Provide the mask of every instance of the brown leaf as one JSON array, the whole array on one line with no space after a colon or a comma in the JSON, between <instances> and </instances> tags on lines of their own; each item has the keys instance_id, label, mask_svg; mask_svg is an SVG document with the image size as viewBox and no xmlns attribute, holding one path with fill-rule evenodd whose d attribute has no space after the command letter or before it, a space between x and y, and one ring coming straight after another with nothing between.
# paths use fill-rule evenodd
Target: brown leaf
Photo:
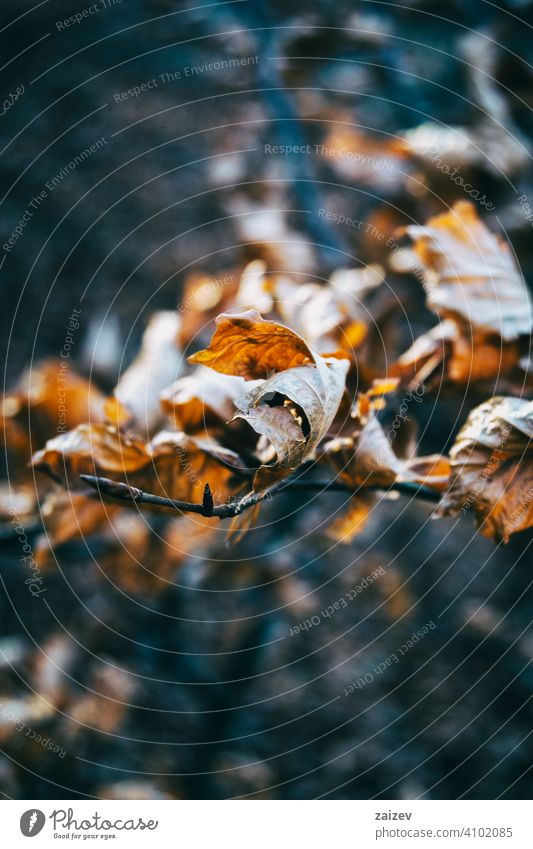
<instances>
[{"instance_id":1,"label":"brown leaf","mask_svg":"<svg viewBox=\"0 0 533 849\"><path fill-rule=\"evenodd\" d=\"M448 486L451 472L451 467L449 459L442 455L436 454L431 456L415 457L405 462L404 470L400 476L400 480L412 481L443 493Z\"/></svg>"},{"instance_id":2,"label":"brown leaf","mask_svg":"<svg viewBox=\"0 0 533 849\"><path fill-rule=\"evenodd\" d=\"M376 500L375 496L371 493L364 493L351 497L348 507L344 513L333 521L326 531L326 535L331 539L348 545L365 527L372 508Z\"/></svg>"},{"instance_id":3,"label":"brown leaf","mask_svg":"<svg viewBox=\"0 0 533 849\"><path fill-rule=\"evenodd\" d=\"M205 365L221 373L238 376L251 380L269 377L271 374L314 361L313 354L304 340L293 331L278 323L266 320L254 309L243 313L234 315L222 314L216 320L217 327L209 348L198 352L188 358L191 363Z\"/></svg>"},{"instance_id":4,"label":"brown leaf","mask_svg":"<svg viewBox=\"0 0 533 849\"><path fill-rule=\"evenodd\" d=\"M216 443L212 437L203 439L172 431L164 431L157 434L147 447L151 464L138 477L139 483L135 477L127 479L131 484L152 493L164 495L170 498L198 503L202 503L205 483L209 483L215 504L224 503L241 490L248 479L249 472L237 453Z\"/></svg>"},{"instance_id":5,"label":"brown leaf","mask_svg":"<svg viewBox=\"0 0 533 849\"><path fill-rule=\"evenodd\" d=\"M102 531L114 513L120 509L118 504L104 503L96 498L88 497L81 493L69 492L61 490L49 493L42 504L41 513L45 532L36 539L34 558L40 569L48 568L55 563L53 552L55 547L77 538L82 538L97 531Z\"/></svg>"},{"instance_id":6,"label":"brown leaf","mask_svg":"<svg viewBox=\"0 0 533 849\"><path fill-rule=\"evenodd\" d=\"M2 415L0 419L3 440L14 461L23 466L30 460L32 449L43 444L50 434L72 428L83 422L103 419L104 395L87 380L75 373L68 363L66 368L64 362L48 360L25 371L14 388L2 398Z\"/></svg>"},{"instance_id":7,"label":"brown leaf","mask_svg":"<svg viewBox=\"0 0 533 849\"><path fill-rule=\"evenodd\" d=\"M533 525L533 447L531 441L533 434L533 402L511 397L495 397L474 409L459 433L450 453L452 476L450 487L439 507L438 514L446 516L473 510L483 534L496 540L508 541L510 535Z\"/></svg>"},{"instance_id":8,"label":"brown leaf","mask_svg":"<svg viewBox=\"0 0 533 849\"><path fill-rule=\"evenodd\" d=\"M81 425L75 430L52 439L33 458L34 467L49 474L71 489L79 489L82 483L78 477L82 474L109 476L149 492L175 499L201 503L205 483L209 482L216 502L223 502L242 485L244 467L237 454L216 444L212 439L206 440L196 439L183 433L171 431L160 432L148 443L134 439L107 425ZM236 475L240 479L233 485Z\"/></svg>"},{"instance_id":9,"label":"brown leaf","mask_svg":"<svg viewBox=\"0 0 533 849\"><path fill-rule=\"evenodd\" d=\"M73 430L48 440L44 448L33 455L32 466L49 474L55 479L67 484L69 488L79 488L81 483L78 477L82 474L98 474L104 472L130 474L146 466L149 460L144 443L120 433L117 429L105 424L82 424Z\"/></svg>"},{"instance_id":10,"label":"brown leaf","mask_svg":"<svg viewBox=\"0 0 533 849\"><path fill-rule=\"evenodd\" d=\"M388 487L393 483L404 468L403 462L395 455L371 405L371 401L367 395L360 395L357 404L353 424L348 435L335 438L324 446L324 456L342 480L355 490L360 487L379 486Z\"/></svg>"},{"instance_id":11,"label":"brown leaf","mask_svg":"<svg viewBox=\"0 0 533 849\"><path fill-rule=\"evenodd\" d=\"M324 456L329 462L342 481L355 490L371 487L388 488L397 480L414 482L439 490L444 489L448 482L450 471L448 460L440 455L412 458L405 460L399 458L393 451L391 445L376 415L371 393L381 390L390 391L394 384L393 380L376 381L375 389L359 396L353 415L354 421L349 435L338 437L328 442L324 448Z\"/></svg>"}]
</instances>

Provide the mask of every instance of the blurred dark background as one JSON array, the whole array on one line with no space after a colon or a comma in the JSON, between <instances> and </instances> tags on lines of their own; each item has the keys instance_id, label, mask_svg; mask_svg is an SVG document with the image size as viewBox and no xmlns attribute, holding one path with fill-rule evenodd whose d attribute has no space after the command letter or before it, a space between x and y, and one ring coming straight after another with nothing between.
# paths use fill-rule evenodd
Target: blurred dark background
<instances>
[{"instance_id":1,"label":"blurred dark background","mask_svg":"<svg viewBox=\"0 0 533 849\"><path fill-rule=\"evenodd\" d=\"M74 356L82 372L92 365L104 386L113 386L123 356L129 362L150 312L176 307L185 278L192 269L224 275L277 239L295 242L279 261L290 270L322 275L337 267L381 259L361 233L327 226L317 213L324 207L370 220L385 203L393 225L424 218L462 195L448 180L438 193L408 191L404 181L341 175L325 158L266 156L264 144L321 144L337 122L346 122L379 144L428 122L472 129L491 162L473 162L475 181L497 205L489 221L507 232L528 281L533 267L530 224L521 213L516 196L533 192L527 149L532 137L531 2L468 2L229 2L223 3L99 2L79 23L63 24L92 3L7 1L0 8L2 99L25 89L0 118L3 245L28 209L33 213L10 251L2 250L0 331L7 384L30 362L59 355L71 309L82 309ZM531 664L530 537L523 533L502 548L476 535L471 521L431 523L429 506L393 501L350 546L335 546L312 532L320 520L322 505L307 506L295 540L291 518L253 534L234 550L223 547L215 560L190 557L164 590L152 596L118 589L100 565L97 538L58 553L60 568L47 576L47 606L37 605L22 581L16 540L2 541L0 712L0 787L7 798L132 797L383 798L526 798L530 793ZM2 706L19 694L47 693L63 688L56 713L29 724L68 750L62 759L15 731ZM331 605L380 565L387 574L347 606L309 630L290 637L290 627ZM431 621L437 626L385 674L346 698L344 688L395 652L416 630ZM415 281L397 282L421 312L424 300ZM431 434L438 451L450 436L444 416ZM74 167L68 165L99 140L101 144ZM280 497L273 514L282 518L288 504ZM46 195L35 209L30 204L45 189ZM95 353L95 337L105 330Z\"/></svg>"}]
</instances>

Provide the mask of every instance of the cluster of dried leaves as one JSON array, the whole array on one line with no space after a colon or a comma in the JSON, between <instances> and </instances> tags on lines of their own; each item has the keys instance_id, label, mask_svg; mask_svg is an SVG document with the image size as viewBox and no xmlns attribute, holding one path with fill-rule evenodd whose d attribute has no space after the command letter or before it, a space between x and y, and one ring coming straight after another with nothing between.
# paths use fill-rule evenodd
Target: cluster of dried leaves
<instances>
[{"instance_id":1,"label":"cluster of dried leaves","mask_svg":"<svg viewBox=\"0 0 533 849\"><path fill-rule=\"evenodd\" d=\"M296 276L269 269L264 260L255 260L221 284L198 273L189 278L179 310L154 314L146 330L140 352L108 398L90 381L51 361L32 367L3 399L2 426L10 473L0 503L5 520L12 509L19 518L34 516L39 503L46 532L39 539L36 556L43 567L56 545L99 530L114 546L113 566L125 583L138 558L151 558L158 576L167 575L187 552L206 553L220 538L220 518L232 517L232 529L244 530L256 521L263 501L283 489L325 486L332 481L350 495L347 512L330 527L330 535L347 542L361 529L376 499L376 492L407 488L440 501L435 515L454 515L471 508L484 534L500 541L533 524L533 403L519 397L527 385L532 312L528 292L508 246L482 223L471 204L459 201L450 211L404 231L414 244L401 257L423 282L428 306L441 321L398 357L391 356L387 374L376 373L377 351L383 340L377 295L387 284L381 266L336 271L327 282L304 282ZM491 398L471 411L448 455L415 456L408 418L402 417L403 437L391 443L379 419L385 405L392 413L415 386L424 403L448 387L483 386L504 376L511 396ZM155 546L145 514L138 511L152 497L180 502L181 510L170 515ZM71 429L58 433L58 386ZM56 481L52 488L33 474L36 469ZM82 475L96 477L97 492L89 489Z\"/></svg>"}]
</instances>

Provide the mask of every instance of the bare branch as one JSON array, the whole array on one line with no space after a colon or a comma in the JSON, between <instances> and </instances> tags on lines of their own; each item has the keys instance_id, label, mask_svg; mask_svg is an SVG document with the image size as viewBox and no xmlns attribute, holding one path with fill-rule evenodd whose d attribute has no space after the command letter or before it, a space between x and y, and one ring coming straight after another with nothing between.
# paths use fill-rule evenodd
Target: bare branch
<instances>
[{"instance_id":1,"label":"bare branch","mask_svg":"<svg viewBox=\"0 0 533 849\"><path fill-rule=\"evenodd\" d=\"M320 491L329 490L357 494L357 490L353 491L348 485L338 481L304 481L288 478L271 487L267 492L251 492L237 500L219 505L214 505L211 491L208 482L205 486L202 504L171 499L145 492L135 487L103 477L88 475L80 475L83 480L102 495L123 501L169 508L180 511L193 513L206 517L215 517L222 519L237 516L249 508L265 500L282 491ZM404 482L396 482L386 491L393 491L434 502L440 501L440 493L421 485ZM378 487L368 487L365 489L378 489Z\"/></svg>"}]
</instances>

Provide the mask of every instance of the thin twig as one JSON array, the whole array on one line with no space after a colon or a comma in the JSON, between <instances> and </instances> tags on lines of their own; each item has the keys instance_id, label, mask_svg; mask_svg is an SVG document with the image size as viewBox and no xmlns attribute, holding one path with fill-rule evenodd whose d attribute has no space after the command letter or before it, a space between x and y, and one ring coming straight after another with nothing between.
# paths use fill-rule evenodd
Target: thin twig
<instances>
[{"instance_id":1,"label":"thin twig","mask_svg":"<svg viewBox=\"0 0 533 849\"><path fill-rule=\"evenodd\" d=\"M249 508L268 499L281 491L324 490L350 492L355 495L357 491L351 490L349 486L339 481L298 481L288 478L274 485L264 492L252 492L235 501L219 505L214 505L209 483L205 485L202 504L171 499L145 492L139 488L103 477L88 475L81 475L82 479L101 494L119 500L169 508L186 512L195 513L204 517L215 517L222 519L237 516ZM440 501L440 494L432 489L418 484L403 482L395 482L386 491L393 491L435 502ZM385 489L382 487L368 487L365 489Z\"/></svg>"}]
</instances>

